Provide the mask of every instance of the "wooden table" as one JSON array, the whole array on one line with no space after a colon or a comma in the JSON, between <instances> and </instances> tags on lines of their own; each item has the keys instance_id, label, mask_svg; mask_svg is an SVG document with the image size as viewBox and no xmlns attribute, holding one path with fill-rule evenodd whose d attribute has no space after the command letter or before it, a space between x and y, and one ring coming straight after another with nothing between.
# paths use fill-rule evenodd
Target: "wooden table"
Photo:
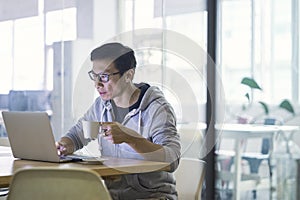
<instances>
[{"instance_id":1,"label":"wooden table","mask_svg":"<svg viewBox=\"0 0 300 200\"><path fill-rule=\"evenodd\" d=\"M235 151L234 168L234 174L233 181L234 185L233 192L233 199L240 199L240 191L243 186L241 182L241 176L242 172L241 167L242 152L244 143L243 141L251 138L267 138L274 139L274 135L278 133L290 133L299 130L299 126L285 126L269 125L237 124L221 124L216 126L218 133L219 138L229 138L235 140L234 153ZM272 144L271 147L272 149Z\"/></svg>"},{"instance_id":2,"label":"wooden table","mask_svg":"<svg viewBox=\"0 0 300 200\"><path fill-rule=\"evenodd\" d=\"M169 163L141 160L130 159L116 158L108 157L103 163L103 165L87 164L77 163L73 162L63 163L58 163L44 162L24 160L17 159L13 157L7 148L0 147L0 187L8 187L10 182L13 175L16 170L24 168L41 167L68 168L81 168L90 169L96 172L104 178L109 176L138 173L143 173L157 171L169 171L170 167Z\"/></svg>"}]
</instances>

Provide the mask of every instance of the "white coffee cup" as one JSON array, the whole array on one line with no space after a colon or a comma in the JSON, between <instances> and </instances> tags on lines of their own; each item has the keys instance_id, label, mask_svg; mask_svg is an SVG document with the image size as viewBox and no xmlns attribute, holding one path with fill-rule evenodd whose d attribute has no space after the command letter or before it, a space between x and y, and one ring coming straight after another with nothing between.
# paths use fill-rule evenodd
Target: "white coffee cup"
<instances>
[{"instance_id":1,"label":"white coffee cup","mask_svg":"<svg viewBox=\"0 0 300 200\"><path fill-rule=\"evenodd\" d=\"M92 140L96 139L99 133L99 129L101 125L100 126L100 122L90 121L82 121L83 132L84 134L84 138L88 139L92 139Z\"/></svg>"}]
</instances>

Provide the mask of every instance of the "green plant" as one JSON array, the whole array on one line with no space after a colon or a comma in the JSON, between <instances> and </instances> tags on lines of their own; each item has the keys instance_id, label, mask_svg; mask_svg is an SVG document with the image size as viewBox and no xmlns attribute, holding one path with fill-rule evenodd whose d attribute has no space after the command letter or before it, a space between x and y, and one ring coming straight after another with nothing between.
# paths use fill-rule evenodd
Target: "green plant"
<instances>
[{"instance_id":1,"label":"green plant","mask_svg":"<svg viewBox=\"0 0 300 200\"><path fill-rule=\"evenodd\" d=\"M253 78L245 77L244 77L240 83L249 87L251 91L251 95L247 92L245 95L248 100L248 106L243 106L243 108L245 111L247 107L250 107L253 101L253 96L252 98L253 90L258 90L262 91L262 89L259 85ZM283 109L295 115L295 111L292 105L288 99L283 99L285 100L282 100L278 107ZM262 101L257 102L261 105L264 111L265 115L269 115L270 109L269 111L269 107L267 103Z\"/></svg>"}]
</instances>

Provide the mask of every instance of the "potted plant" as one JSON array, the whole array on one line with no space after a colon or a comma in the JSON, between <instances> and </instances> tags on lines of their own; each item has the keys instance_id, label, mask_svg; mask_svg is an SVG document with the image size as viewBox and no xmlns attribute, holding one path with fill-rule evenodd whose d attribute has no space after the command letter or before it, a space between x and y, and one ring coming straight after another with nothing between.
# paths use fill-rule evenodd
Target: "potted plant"
<instances>
[{"instance_id":1,"label":"potted plant","mask_svg":"<svg viewBox=\"0 0 300 200\"><path fill-rule=\"evenodd\" d=\"M252 106L253 102L253 94L254 90L264 91L262 89L256 81L252 78L248 77L244 77L241 82L241 84L242 84L249 87L251 92L252 93L247 92L245 95L248 101L248 104L242 106L243 111L245 111L249 109ZM293 107L293 106L288 99L283 99L278 106L278 108L286 110L294 116L295 116L295 111ZM269 106L266 102L260 101L257 102L262 106L264 113L265 116L269 117L269 115L270 111ZM257 118L257 116L250 120L250 122L246 119L243 119L243 117L239 117L238 122L239 120L239 123L253 123Z\"/></svg>"}]
</instances>

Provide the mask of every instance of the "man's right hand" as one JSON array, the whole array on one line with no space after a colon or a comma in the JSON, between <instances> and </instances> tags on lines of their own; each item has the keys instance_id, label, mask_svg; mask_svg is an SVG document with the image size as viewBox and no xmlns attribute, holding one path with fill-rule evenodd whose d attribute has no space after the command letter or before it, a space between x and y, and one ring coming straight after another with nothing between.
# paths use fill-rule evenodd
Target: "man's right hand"
<instances>
[{"instance_id":1,"label":"man's right hand","mask_svg":"<svg viewBox=\"0 0 300 200\"><path fill-rule=\"evenodd\" d=\"M58 155L63 155L72 154L74 151L74 146L72 141L68 138L61 138L61 140L55 143L57 149Z\"/></svg>"}]
</instances>

